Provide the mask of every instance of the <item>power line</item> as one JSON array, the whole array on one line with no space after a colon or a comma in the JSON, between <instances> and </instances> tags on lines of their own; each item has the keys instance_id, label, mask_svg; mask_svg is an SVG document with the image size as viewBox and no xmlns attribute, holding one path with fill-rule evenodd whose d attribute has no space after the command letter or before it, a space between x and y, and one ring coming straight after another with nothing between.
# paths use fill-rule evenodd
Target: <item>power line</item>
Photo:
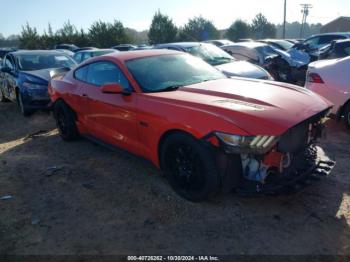
<instances>
[{"instance_id":1,"label":"power line","mask_svg":"<svg viewBox=\"0 0 350 262\"><path fill-rule=\"evenodd\" d=\"M300 38L302 38L304 33L304 28L306 24L307 18L310 12L310 10L312 7L312 5L310 4L301 4L302 10L301 9L302 14L303 14L301 27L300 32Z\"/></svg>"}]
</instances>

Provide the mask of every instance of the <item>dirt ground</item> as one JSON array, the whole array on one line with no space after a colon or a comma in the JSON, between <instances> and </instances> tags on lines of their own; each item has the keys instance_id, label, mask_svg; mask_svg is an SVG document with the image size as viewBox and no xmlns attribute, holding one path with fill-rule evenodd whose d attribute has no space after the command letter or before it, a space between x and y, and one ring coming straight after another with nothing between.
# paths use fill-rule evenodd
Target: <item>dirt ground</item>
<instances>
[{"instance_id":1,"label":"dirt ground","mask_svg":"<svg viewBox=\"0 0 350 262\"><path fill-rule=\"evenodd\" d=\"M62 142L58 135L54 121L48 113L39 112L27 119L20 116L13 103L2 103L0 107L0 197L10 195L12 199L0 200L0 254L30 254L34 255L57 254L150 254L284 254L350 254L350 132L336 122L329 122L329 138L321 143L327 154L338 162L332 175L290 195L269 197L252 197L246 198L231 194L219 196L207 203L194 204L179 198L172 190L156 168L144 160L107 149L84 139L73 143Z\"/></svg>"}]
</instances>

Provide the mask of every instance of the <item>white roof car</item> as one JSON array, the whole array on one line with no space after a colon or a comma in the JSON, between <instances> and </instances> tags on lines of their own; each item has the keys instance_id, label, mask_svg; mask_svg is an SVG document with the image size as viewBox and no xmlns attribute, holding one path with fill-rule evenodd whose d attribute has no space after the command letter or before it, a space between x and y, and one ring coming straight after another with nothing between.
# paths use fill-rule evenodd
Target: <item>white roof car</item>
<instances>
[{"instance_id":1,"label":"white roof car","mask_svg":"<svg viewBox=\"0 0 350 262\"><path fill-rule=\"evenodd\" d=\"M317 61L310 64L308 70L307 74L306 87L307 88L326 98L334 104L333 112L339 119L344 118L348 127L350 128L350 76L349 72L350 64L350 56L343 58L339 59L325 60Z\"/></svg>"}]
</instances>

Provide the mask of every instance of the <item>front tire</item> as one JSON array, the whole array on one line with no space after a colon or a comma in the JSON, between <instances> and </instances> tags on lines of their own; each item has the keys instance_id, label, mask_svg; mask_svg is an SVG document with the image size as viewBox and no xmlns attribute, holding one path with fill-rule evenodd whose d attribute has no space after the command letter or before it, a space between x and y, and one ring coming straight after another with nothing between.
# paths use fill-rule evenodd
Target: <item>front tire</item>
<instances>
[{"instance_id":1,"label":"front tire","mask_svg":"<svg viewBox=\"0 0 350 262\"><path fill-rule=\"evenodd\" d=\"M21 113L24 117L26 117L30 116L33 112L31 110L27 109L24 103L23 98L20 92L18 90L17 96L17 100L19 109Z\"/></svg>"},{"instance_id":2,"label":"front tire","mask_svg":"<svg viewBox=\"0 0 350 262\"><path fill-rule=\"evenodd\" d=\"M160 154L161 168L174 191L182 197L193 202L198 202L206 200L218 192L218 190L220 183L218 172L213 155L209 148L208 148L192 136L182 133L176 133L168 136L161 147Z\"/></svg>"},{"instance_id":3,"label":"front tire","mask_svg":"<svg viewBox=\"0 0 350 262\"><path fill-rule=\"evenodd\" d=\"M67 104L60 100L55 103L54 108L54 116L59 133L62 139L66 141L73 141L77 139L78 139L79 135L75 120L75 115L73 111Z\"/></svg>"}]
</instances>

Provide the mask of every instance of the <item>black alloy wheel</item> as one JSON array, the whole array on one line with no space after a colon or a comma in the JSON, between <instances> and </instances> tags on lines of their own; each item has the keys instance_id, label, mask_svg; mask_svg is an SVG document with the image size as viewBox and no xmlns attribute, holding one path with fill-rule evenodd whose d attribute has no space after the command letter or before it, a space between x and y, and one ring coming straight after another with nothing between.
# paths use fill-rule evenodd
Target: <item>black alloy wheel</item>
<instances>
[{"instance_id":1,"label":"black alloy wheel","mask_svg":"<svg viewBox=\"0 0 350 262\"><path fill-rule=\"evenodd\" d=\"M55 103L54 110L54 115L59 133L62 139L66 141L71 141L76 140L79 136L78 130L76 126L75 119L75 115L71 108L64 102L62 101L58 101Z\"/></svg>"},{"instance_id":2,"label":"black alloy wheel","mask_svg":"<svg viewBox=\"0 0 350 262\"><path fill-rule=\"evenodd\" d=\"M207 199L218 191L219 183L219 178L213 154L209 148L208 148L199 141L189 135L182 133L176 133L167 138L162 147L161 152L161 163L162 169L171 186L179 195L188 200L195 202L203 201Z\"/></svg>"}]
</instances>

